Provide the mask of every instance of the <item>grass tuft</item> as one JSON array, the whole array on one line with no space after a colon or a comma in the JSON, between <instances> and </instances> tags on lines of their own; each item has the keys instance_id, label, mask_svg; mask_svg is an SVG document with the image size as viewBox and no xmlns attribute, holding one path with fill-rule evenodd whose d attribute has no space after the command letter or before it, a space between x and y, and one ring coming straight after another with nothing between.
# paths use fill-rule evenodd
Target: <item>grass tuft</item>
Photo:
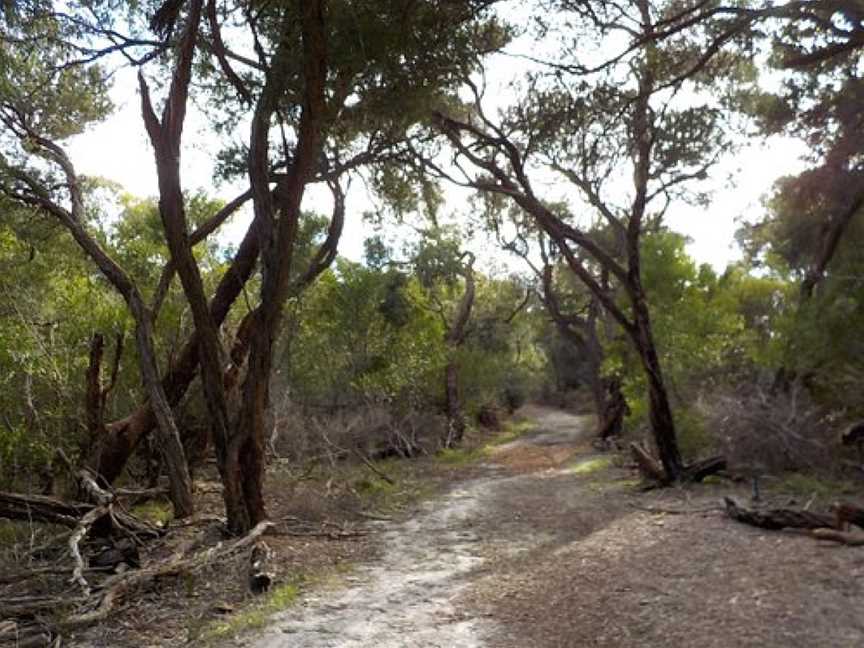
<instances>
[{"instance_id":1,"label":"grass tuft","mask_svg":"<svg viewBox=\"0 0 864 648\"><path fill-rule=\"evenodd\" d=\"M436 460L441 463L452 466L459 466L464 465L478 461L484 457L486 453L483 448L446 448L439 451L436 455Z\"/></svg>"},{"instance_id":2,"label":"grass tuft","mask_svg":"<svg viewBox=\"0 0 864 648\"><path fill-rule=\"evenodd\" d=\"M569 467L569 471L574 474L581 475L587 475L607 469L613 465L613 459L610 457L595 457L593 458L583 459L576 462Z\"/></svg>"},{"instance_id":3,"label":"grass tuft","mask_svg":"<svg viewBox=\"0 0 864 648\"><path fill-rule=\"evenodd\" d=\"M504 423L503 431L496 435L487 445L491 447L503 445L511 442L523 435L537 430L537 422L526 420L519 421L509 420Z\"/></svg>"},{"instance_id":4,"label":"grass tuft","mask_svg":"<svg viewBox=\"0 0 864 648\"><path fill-rule=\"evenodd\" d=\"M842 494L850 494L856 491L855 485L851 481L845 480L833 480L799 472L784 474L777 483L771 486L771 490L784 493L789 493L803 497L810 497L815 496L821 499L827 499Z\"/></svg>"},{"instance_id":5,"label":"grass tuft","mask_svg":"<svg viewBox=\"0 0 864 648\"><path fill-rule=\"evenodd\" d=\"M173 520L174 515L172 505L167 500L150 500L131 508L131 513L136 516L157 526L164 527Z\"/></svg>"},{"instance_id":6,"label":"grass tuft","mask_svg":"<svg viewBox=\"0 0 864 648\"><path fill-rule=\"evenodd\" d=\"M238 612L227 619L212 623L206 627L196 636L190 636L190 640L198 640L204 642L212 642L235 637L242 632L259 629L265 626L273 615L295 604L300 593L300 586L303 580L300 576L295 581L283 584L270 591L263 600Z\"/></svg>"}]
</instances>

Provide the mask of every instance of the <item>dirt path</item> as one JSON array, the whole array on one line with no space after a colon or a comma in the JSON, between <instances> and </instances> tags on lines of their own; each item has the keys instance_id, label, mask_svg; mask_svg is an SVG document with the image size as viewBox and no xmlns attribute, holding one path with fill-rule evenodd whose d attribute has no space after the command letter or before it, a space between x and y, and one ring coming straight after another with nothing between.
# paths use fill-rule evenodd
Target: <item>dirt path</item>
<instances>
[{"instance_id":1,"label":"dirt path","mask_svg":"<svg viewBox=\"0 0 864 648\"><path fill-rule=\"evenodd\" d=\"M534 431L495 449L480 477L464 481L401 524L380 524L384 554L378 561L352 571L347 588L307 596L301 604L279 615L262 635L238 641L239 645L267 648L294 646L306 648L426 648L598 646L864 646L864 626L859 611L863 596L864 550L821 546L808 537L757 532L727 520L718 509L719 492L707 487L693 491L667 491L649 496L635 494L631 472L611 465L609 457L595 454L588 442L590 419L533 407L524 414L538 424Z\"/></svg>"}]
</instances>

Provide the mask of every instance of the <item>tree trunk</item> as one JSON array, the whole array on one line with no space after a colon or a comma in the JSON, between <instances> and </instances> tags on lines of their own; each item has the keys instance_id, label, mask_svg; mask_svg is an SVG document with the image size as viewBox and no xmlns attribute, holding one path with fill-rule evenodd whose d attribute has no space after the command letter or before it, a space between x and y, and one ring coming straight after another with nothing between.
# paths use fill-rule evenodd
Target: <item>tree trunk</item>
<instances>
[{"instance_id":1,"label":"tree trunk","mask_svg":"<svg viewBox=\"0 0 864 648\"><path fill-rule=\"evenodd\" d=\"M142 101L142 114L154 151L160 195L159 209L166 240L171 254L171 262L179 277L192 313L198 345L200 373L213 441L216 448L217 463L223 482L226 477L226 460L230 429L227 399L223 380L223 361L224 351L219 336L218 327L211 314L199 269L192 251L185 211L180 175L181 136L186 109L196 35L204 0L195 0L191 4L178 59L161 121L157 117L151 104L149 91L143 77L139 72ZM240 514L230 494L231 490L226 488L224 494L229 528L246 530L248 517Z\"/></svg>"},{"instance_id":2,"label":"tree trunk","mask_svg":"<svg viewBox=\"0 0 864 648\"><path fill-rule=\"evenodd\" d=\"M264 450L273 343L276 337L284 305L291 292L291 267L302 200L320 154L326 107L327 48L325 35L323 1L301 2L300 21L305 87L294 156L287 173L278 183L275 200L270 190L269 130L284 91L285 74L269 75L256 104L251 126L248 169L255 216L252 228L260 244L262 265L261 299L252 328L248 368L243 387L243 400L227 453L226 468L230 489L241 486L249 524L253 525L266 518L263 494ZM295 54L284 35L271 64L275 70L288 65ZM286 8L279 27L286 34L296 27L293 11Z\"/></svg>"},{"instance_id":3,"label":"tree trunk","mask_svg":"<svg viewBox=\"0 0 864 648\"><path fill-rule=\"evenodd\" d=\"M149 393L151 406L157 424L156 428L169 480L169 497L174 508L174 516L179 519L193 514L192 484L184 451L171 407L160 382L156 360L149 314L139 296L129 303L136 320L136 338L143 379Z\"/></svg>"},{"instance_id":4,"label":"tree trunk","mask_svg":"<svg viewBox=\"0 0 864 648\"><path fill-rule=\"evenodd\" d=\"M603 407L602 416L598 433L599 438L605 441L621 435L623 428L623 419L630 412L622 392L620 380L615 376L603 381Z\"/></svg>"},{"instance_id":5,"label":"tree trunk","mask_svg":"<svg viewBox=\"0 0 864 648\"><path fill-rule=\"evenodd\" d=\"M662 465L670 482L676 481L682 476L683 464L678 446L672 411L664 382L651 328L650 316L647 305L642 294L639 291L633 299L633 306L635 325L633 340L640 358L648 383L649 409L650 426Z\"/></svg>"},{"instance_id":6,"label":"tree trunk","mask_svg":"<svg viewBox=\"0 0 864 648\"><path fill-rule=\"evenodd\" d=\"M443 441L443 447L449 448L459 444L463 440L466 423L459 394L459 368L456 354L464 342L467 332L466 328L472 312L476 294L476 286L473 267L474 257L470 252L464 252L459 259L467 259L461 272L465 281L465 288L452 322L447 327L445 341L450 357L445 369L445 412L447 420L447 427Z\"/></svg>"},{"instance_id":7,"label":"tree trunk","mask_svg":"<svg viewBox=\"0 0 864 648\"><path fill-rule=\"evenodd\" d=\"M168 468L169 477L172 481L170 489L176 516L182 517L192 513L191 484L179 435L159 377L154 350L150 314L135 283L122 267L107 253L85 228L84 200L80 182L73 165L63 148L52 142L34 135L34 142L51 153L46 157L60 166L66 178L71 204L70 211L45 198L38 198L37 204L55 216L71 234L77 244L124 299L136 325L136 340L139 358L139 366L158 426L161 444Z\"/></svg>"},{"instance_id":8,"label":"tree trunk","mask_svg":"<svg viewBox=\"0 0 864 648\"><path fill-rule=\"evenodd\" d=\"M446 366L445 371L445 390L447 427L443 445L446 449L460 444L464 437L465 425L465 420L459 395L458 364L455 360L450 360Z\"/></svg>"},{"instance_id":9,"label":"tree trunk","mask_svg":"<svg viewBox=\"0 0 864 648\"><path fill-rule=\"evenodd\" d=\"M604 440L620 434L623 417L626 405L620 392L620 383L615 379L604 380L602 376L602 367L604 354L597 330L597 319L600 306L596 298L592 298L589 308L589 314L585 321L583 341L584 354L588 373L588 380L595 406L597 421L597 431L598 437Z\"/></svg>"},{"instance_id":10,"label":"tree trunk","mask_svg":"<svg viewBox=\"0 0 864 648\"><path fill-rule=\"evenodd\" d=\"M276 325L264 321L265 313L259 308L252 323L250 355L246 375L242 389L242 403L228 454L228 464L232 489L245 510L247 518L247 524L251 527L266 519L266 511L263 493L264 465L264 445L267 411L269 400L269 384L272 362L272 340Z\"/></svg>"},{"instance_id":11,"label":"tree trunk","mask_svg":"<svg viewBox=\"0 0 864 648\"><path fill-rule=\"evenodd\" d=\"M106 433L90 456L87 465L98 473L106 482L111 483L120 475L132 453L140 442L157 423L149 400L128 416L108 425ZM210 312L214 322L219 326L224 322L232 306L255 267L259 250L257 237L251 227L240 245L231 266L223 276L210 303ZM197 373L199 355L197 335L193 335L182 348L178 357L162 379L162 387L170 405L176 406L182 399ZM228 374L235 368L229 366Z\"/></svg>"}]
</instances>

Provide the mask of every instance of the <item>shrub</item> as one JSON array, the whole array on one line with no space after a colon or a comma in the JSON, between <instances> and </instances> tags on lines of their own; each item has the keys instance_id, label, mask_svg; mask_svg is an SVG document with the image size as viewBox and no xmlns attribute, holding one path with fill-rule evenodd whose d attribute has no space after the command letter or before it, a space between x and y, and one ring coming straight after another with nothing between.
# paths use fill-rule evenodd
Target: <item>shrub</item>
<instances>
[{"instance_id":1,"label":"shrub","mask_svg":"<svg viewBox=\"0 0 864 648\"><path fill-rule=\"evenodd\" d=\"M731 467L748 467L766 472L789 472L806 471L835 472L839 464L840 452L836 431L836 422L824 409L815 405L805 390L795 385L788 392L766 393L756 385L748 384L726 393L718 393L710 399L701 399L697 407L703 412L709 430L720 450L728 459Z\"/></svg>"}]
</instances>

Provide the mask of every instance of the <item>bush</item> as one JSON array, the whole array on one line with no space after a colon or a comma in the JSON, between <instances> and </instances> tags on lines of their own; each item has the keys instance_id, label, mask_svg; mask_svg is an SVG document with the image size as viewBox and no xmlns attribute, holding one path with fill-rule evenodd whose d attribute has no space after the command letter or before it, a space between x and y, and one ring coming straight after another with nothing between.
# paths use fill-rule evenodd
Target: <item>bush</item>
<instances>
[{"instance_id":1,"label":"bush","mask_svg":"<svg viewBox=\"0 0 864 648\"><path fill-rule=\"evenodd\" d=\"M518 409L526 402L526 394L518 385L509 385L503 389L502 399L505 406L510 414L514 413Z\"/></svg>"},{"instance_id":2,"label":"bush","mask_svg":"<svg viewBox=\"0 0 864 648\"><path fill-rule=\"evenodd\" d=\"M280 413L270 441L271 451L278 456L298 462L327 459L334 462L358 451L371 458L381 458L394 455L407 457L431 452L436 448L445 425L445 419L441 415L417 411L400 412L394 407L372 404L349 410L345 409L315 413L285 407Z\"/></svg>"},{"instance_id":3,"label":"bush","mask_svg":"<svg viewBox=\"0 0 864 648\"><path fill-rule=\"evenodd\" d=\"M480 407L477 416L477 421L480 426L486 429L493 430L499 430L501 427L500 414L499 409L496 405L487 403Z\"/></svg>"},{"instance_id":4,"label":"bush","mask_svg":"<svg viewBox=\"0 0 864 648\"><path fill-rule=\"evenodd\" d=\"M736 390L716 395L709 400L703 399L697 404L706 420L708 429L719 449L728 459L732 468L749 468L772 473L807 471L830 473L836 472L841 454L836 432L837 422L827 411L815 405L806 392L795 384L789 392L766 393L754 385L743 385Z\"/></svg>"}]
</instances>

